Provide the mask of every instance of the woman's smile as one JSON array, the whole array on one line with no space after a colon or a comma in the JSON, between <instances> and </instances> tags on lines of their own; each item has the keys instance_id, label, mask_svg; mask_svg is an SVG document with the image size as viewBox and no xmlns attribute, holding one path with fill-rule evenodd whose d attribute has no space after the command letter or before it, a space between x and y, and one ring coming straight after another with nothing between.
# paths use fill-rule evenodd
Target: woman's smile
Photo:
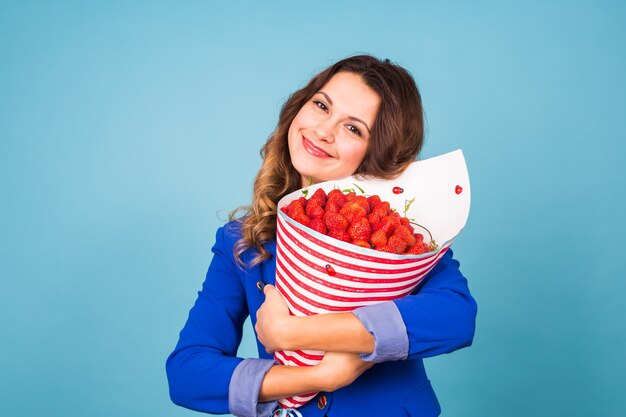
<instances>
[{"instance_id":1,"label":"woman's smile","mask_svg":"<svg viewBox=\"0 0 626 417\"><path fill-rule=\"evenodd\" d=\"M316 157L323 158L329 158L333 157L322 149L316 146L304 136L302 136L303 142L302 140L303 146L311 155L312 155Z\"/></svg>"}]
</instances>

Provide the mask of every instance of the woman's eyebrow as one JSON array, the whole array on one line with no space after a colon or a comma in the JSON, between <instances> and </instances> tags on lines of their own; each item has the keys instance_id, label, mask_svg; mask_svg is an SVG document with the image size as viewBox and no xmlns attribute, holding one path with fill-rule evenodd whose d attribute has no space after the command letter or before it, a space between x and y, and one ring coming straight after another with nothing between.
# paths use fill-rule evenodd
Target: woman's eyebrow
<instances>
[{"instance_id":1,"label":"woman's eyebrow","mask_svg":"<svg viewBox=\"0 0 626 417\"><path fill-rule=\"evenodd\" d=\"M369 126L361 119L358 118L353 116L348 116L349 119L352 120L359 122L364 125L368 132L369 133L371 133ZM318 91L318 93L323 95L329 103L331 105L333 105L333 102L329 95L322 91Z\"/></svg>"}]
</instances>

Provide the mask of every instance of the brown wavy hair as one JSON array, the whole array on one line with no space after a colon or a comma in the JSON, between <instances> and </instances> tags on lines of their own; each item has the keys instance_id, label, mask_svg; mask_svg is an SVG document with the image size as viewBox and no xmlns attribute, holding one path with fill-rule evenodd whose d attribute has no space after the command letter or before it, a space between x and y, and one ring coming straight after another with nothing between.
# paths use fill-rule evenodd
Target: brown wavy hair
<instances>
[{"instance_id":1,"label":"brown wavy hair","mask_svg":"<svg viewBox=\"0 0 626 417\"><path fill-rule=\"evenodd\" d=\"M262 164L254 182L252 204L237 209L230 213L230 220L239 223L242 235L233 248L234 255L241 266L251 267L269 258L271 254L263 246L276 238L277 203L284 195L302 188L302 177L292 165L288 145L288 130L295 117L302 107L338 72L349 72L359 75L366 85L378 94L381 101L372 129L365 158L354 173L362 176L390 179L400 174L418 155L423 143L424 129L423 112L420 94L413 78L407 70L387 60L382 60L369 55L359 55L343 59L314 76L305 87L292 94L282 107L277 127L261 149ZM253 247L257 252L245 266L241 254Z\"/></svg>"}]
</instances>

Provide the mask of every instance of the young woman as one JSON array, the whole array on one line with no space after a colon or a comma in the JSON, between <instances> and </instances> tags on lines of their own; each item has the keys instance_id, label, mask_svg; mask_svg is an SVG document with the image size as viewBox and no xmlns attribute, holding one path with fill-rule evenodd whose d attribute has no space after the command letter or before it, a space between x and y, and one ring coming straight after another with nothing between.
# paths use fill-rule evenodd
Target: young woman
<instances>
[{"instance_id":1,"label":"young woman","mask_svg":"<svg viewBox=\"0 0 626 417\"><path fill-rule=\"evenodd\" d=\"M450 249L413 293L403 298L357 309L351 312L300 317L289 316L286 304L271 284L275 283L276 206L281 197L308 184L341 178L354 174L390 179L398 175L417 157L423 143L423 116L419 92L411 75L400 66L367 55L345 58L318 74L303 88L292 95L283 106L277 128L262 149L263 162L255 180L252 204L241 217L233 219L217 231L212 260L205 281L173 352L166 361L171 399L181 406L210 413L231 413L237 416L271 416L277 408L277 399L317 391L321 392L314 399L296 410L303 416L438 416L441 409L424 370L422 358L451 352L471 344L475 326L476 305ZM307 367L292 367L277 365L271 351L297 349L323 350L327 353L318 365ZM249 314L255 329L260 359L236 357L242 335L242 326Z\"/></svg>"}]
</instances>

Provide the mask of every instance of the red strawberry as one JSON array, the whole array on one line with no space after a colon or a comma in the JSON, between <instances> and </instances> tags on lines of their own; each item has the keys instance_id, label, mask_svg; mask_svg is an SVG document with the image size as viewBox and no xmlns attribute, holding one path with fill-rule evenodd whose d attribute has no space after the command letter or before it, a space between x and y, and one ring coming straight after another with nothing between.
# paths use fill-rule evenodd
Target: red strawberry
<instances>
[{"instance_id":1,"label":"red strawberry","mask_svg":"<svg viewBox=\"0 0 626 417\"><path fill-rule=\"evenodd\" d=\"M399 237L406 242L408 246L413 246L416 242L416 240L407 226L401 224L394 229L393 236L397 236Z\"/></svg>"},{"instance_id":2,"label":"red strawberry","mask_svg":"<svg viewBox=\"0 0 626 417\"><path fill-rule=\"evenodd\" d=\"M366 248L371 249L371 245L366 241L362 240L355 240L357 239L351 241L351 243L358 246Z\"/></svg>"},{"instance_id":3,"label":"red strawberry","mask_svg":"<svg viewBox=\"0 0 626 417\"><path fill-rule=\"evenodd\" d=\"M333 201L341 208L346 201L346 197L341 191L337 189L332 189L328 194L327 199L327 203L331 201Z\"/></svg>"},{"instance_id":4,"label":"red strawberry","mask_svg":"<svg viewBox=\"0 0 626 417\"><path fill-rule=\"evenodd\" d=\"M410 220L406 217L402 217L401 220L401 224L409 228L410 232L413 233L414 233L414 229L410 222Z\"/></svg>"},{"instance_id":5,"label":"red strawberry","mask_svg":"<svg viewBox=\"0 0 626 417\"><path fill-rule=\"evenodd\" d=\"M313 194L310 198L309 201L313 200L317 200L322 208L323 207L324 207L327 201L327 197L326 193L323 189L319 188Z\"/></svg>"},{"instance_id":6,"label":"red strawberry","mask_svg":"<svg viewBox=\"0 0 626 417\"><path fill-rule=\"evenodd\" d=\"M311 218L318 218L323 216L324 214L324 210L320 204L318 199L311 199L307 202L306 209L306 214Z\"/></svg>"},{"instance_id":7,"label":"red strawberry","mask_svg":"<svg viewBox=\"0 0 626 417\"><path fill-rule=\"evenodd\" d=\"M287 213L290 217L295 219L295 217L301 214L305 214L304 206L301 200L297 199L298 200L293 200L287 207Z\"/></svg>"},{"instance_id":8,"label":"red strawberry","mask_svg":"<svg viewBox=\"0 0 626 417\"><path fill-rule=\"evenodd\" d=\"M400 225L400 220L396 217L391 216L387 216L382 218L380 222L376 224L375 231L380 230L384 230L388 237L392 235L395 228Z\"/></svg>"},{"instance_id":9,"label":"red strawberry","mask_svg":"<svg viewBox=\"0 0 626 417\"><path fill-rule=\"evenodd\" d=\"M389 245L387 244L384 245L375 247L376 250L378 251L391 253L395 253L394 249Z\"/></svg>"},{"instance_id":10,"label":"red strawberry","mask_svg":"<svg viewBox=\"0 0 626 417\"><path fill-rule=\"evenodd\" d=\"M306 226L308 226L310 222L310 220L308 216L305 216L307 215L303 213L299 213L294 216L292 216L293 219L298 222Z\"/></svg>"},{"instance_id":11,"label":"red strawberry","mask_svg":"<svg viewBox=\"0 0 626 417\"><path fill-rule=\"evenodd\" d=\"M418 243L422 243L424 238L424 236L420 233L415 233L414 236L416 238L416 242Z\"/></svg>"},{"instance_id":12,"label":"red strawberry","mask_svg":"<svg viewBox=\"0 0 626 417\"><path fill-rule=\"evenodd\" d=\"M348 220L344 216L339 213L333 212L327 212L323 217L326 225L329 231L344 231L348 228L349 224Z\"/></svg>"},{"instance_id":13,"label":"red strawberry","mask_svg":"<svg viewBox=\"0 0 626 417\"><path fill-rule=\"evenodd\" d=\"M408 245L406 243L403 239L395 235L392 235L388 240L388 246L389 246L393 249L394 253L401 254L404 252Z\"/></svg>"},{"instance_id":14,"label":"red strawberry","mask_svg":"<svg viewBox=\"0 0 626 417\"><path fill-rule=\"evenodd\" d=\"M339 230L335 229L333 230L329 229L328 233L328 237L329 236L336 239L347 242L350 242L351 240L350 236L348 232L344 230Z\"/></svg>"},{"instance_id":15,"label":"red strawberry","mask_svg":"<svg viewBox=\"0 0 626 417\"><path fill-rule=\"evenodd\" d=\"M373 232L370 239L370 243L375 247L382 246L387 244L387 237L386 233L382 230L378 230L378 231Z\"/></svg>"},{"instance_id":16,"label":"red strawberry","mask_svg":"<svg viewBox=\"0 0 626 417\"><path fill-rule=\"evenodd\" d=\"M367 217L372 227L375 227L377 223L379 223L382 217L379 215L381 214L373 211L370 213L369 213Z\"/></svg>"},{"instance_id":17,"label":"red strawberry","mask_svg":"<svg viewBox=\"0 0 626 417\"><path fill-rule=\"evenodd\" d=\"M341 205L335 200L333 200L329 199L326 204L324 209L326 213L327 212L339 212L341 208Z\"/></svg>"},{"instance_id":18,"label":"red strawberry","mask_svg":"<svg viewBox=\"0 0 626 417\"><path fill-rule=\"evenodd\" d=\"M367 198L370 208L373 208L382 202L379 196L377 195L373 195L368 197Z\"/></svg>"},{"instance_id":19,"label":"red strawberry","mask_svg":"<svg viewBox=\"0 0 626 417\"><path fill-rule=\"evenodd\" d=\"M353 202L358 204L362 207L363 207L366 213L370 213L371 209L369 204L367 198L363 196L356 196L353 201Z\"/></svg>"},{"instance_id":20,"label":"red strawberry","mask_svg":"<svg viewBox=\"0 0 626 417\"><path fill-rule=\"evenodd\" d=\"M356 222L359 218L367 216L365 209L355 202L346 203L341 209L340 212L350 223Z\"/></svg>"},{"instance_id":21,"label":"red strawberry","mask_svg":"<svg viewBox=\"0 0 626 417\"><path fill-rule=\"evenodd\" d=\"M353 240L358 240L369 241L371 234L371 227L369 221L364 217L362 217L356 221L349 227L348 231L350 235Z\"/></svg>"},{"instance_id":22,"label":"red strawberry","mask_svg":"<svg viewBox=\"0 0 626 417\"><path fill-rule=\"evenodd\" d=\"M372 211L372 212L377 213L380 217L384 217L387 216L390 210L390 206L388 202L384 201L386 202L382 202L374 207Z\"/></svg>"},{"instance_id":23,"label":"red strawberry","mask_svg":"<svg viewBox=\"0 0 626 417\"><path fill-rule=\"evenodd\" d=\"M419 255L420 254L426 253L428 250L425 249L425 246L418 243L418 244L415 245L409 248L406 253L409 254Z\"/></svg>"},{"instance_id":24,"label":"red strawberry","mask_svg":"<svg viewBox=\"0 0 626 417\"><path fill-rule=\"evenodd\" d=\"M322 218L317 217L319 218L313 218L310 222L308 226L312 229L320 233L325 235L327 234L327 230L326 226Z\"/></svg>"}]
</instances>

